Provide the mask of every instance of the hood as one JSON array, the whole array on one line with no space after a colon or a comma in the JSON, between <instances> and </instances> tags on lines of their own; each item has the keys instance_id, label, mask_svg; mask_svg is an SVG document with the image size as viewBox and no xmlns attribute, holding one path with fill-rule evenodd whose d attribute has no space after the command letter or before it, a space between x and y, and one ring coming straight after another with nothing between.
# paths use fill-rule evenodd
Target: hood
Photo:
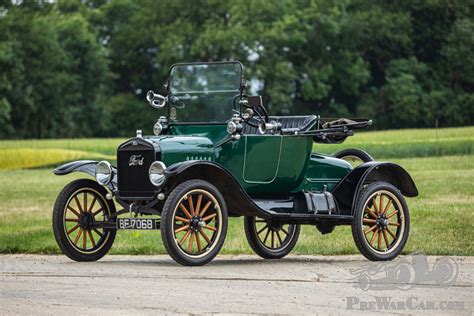
<instances>
[{"instance_id":1,"label":"hood","mask_svg":"<svg viewBox=\"0 0 474 316\"><path fill-rule=\"evenodd\" d=\"M213 144L209 138L200 136L162 135L164 136L151 136L146 138L155 143L160 147L161 155L161 160L165 163L166 167L179 162L190 160L202 160L215 161L215 152Z\"/></svg>"}]
</instances>

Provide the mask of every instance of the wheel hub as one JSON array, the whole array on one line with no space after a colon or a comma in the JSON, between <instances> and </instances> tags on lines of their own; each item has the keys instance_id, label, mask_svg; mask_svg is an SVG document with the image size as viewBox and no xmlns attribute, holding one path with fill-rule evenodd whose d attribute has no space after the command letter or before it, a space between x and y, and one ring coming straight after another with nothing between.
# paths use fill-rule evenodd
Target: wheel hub
<instances>
[{"instance_id":1,"label":"wheel hub","mask_svg":"<svg viewBox=\"0 0 474 316\"><path fill-rule=\"evenodd\" d=\"M376 221L376 224L377 226L380 230L385 229L388 227L388 219L387 219L385 214L380 214L382 215L379 215Z\"/></svg>"},{"instance_id":2,"label":"wheel hub","mask_svg":"<svg viewBox=\"0 0 474 316\"><path fill-rule=\"evenodd\" d=\"M198 231L201 226L205 224L201 219L200 216L193 216L190 221L190 227L194 232Z\"/></svg>"},{"instance_id":3,"label":"wheel hub","mask_svg":"<svg viewBox=\"0 0 474 316\"><path fill-rule=\"evenodd\" d=\"M93 227L95 222L94 217L92 214L93 213L86 212L84 213L82 213L80 218L79 221L79 226L82 228L89 229Z\"/></svg>"}]
</instances>

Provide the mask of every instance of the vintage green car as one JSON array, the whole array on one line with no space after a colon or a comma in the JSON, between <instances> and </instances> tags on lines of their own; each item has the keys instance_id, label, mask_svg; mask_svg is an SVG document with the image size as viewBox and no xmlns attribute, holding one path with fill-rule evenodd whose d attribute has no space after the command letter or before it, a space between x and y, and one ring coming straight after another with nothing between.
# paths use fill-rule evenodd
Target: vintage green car
<instances>
[{"instance_id":1,"label":"vintage green car","mask_svg":"<svg viewBox=\"0 0 474 316\"><path fill-rule=\"evenodd\" d=\"M112 246L117 229L160 230L165 249L175 261L184 265L203 265L212 260L222 248L227 233L228 217L244 216L245 236L253 250L265 259L282 258L294 248L300 233L300 225L314 225L323 235L332 232L337 225L351 225L354 240L361 253L370 260L390 260L400 254L406 243L409 231L409 211L404 196L417 197L417 189L410 175L398 164L373 161L367 153L352 148L331 156L313 153L313 144L340 143L353 134L354 130L371 125L371 120L323 119L315 115L301 116L269 116L260 96L247 96L241 62L179 63L171 67L166 85L167 95L163 96L148 91L147 101L164 114L153 127L154 136L142 136L141 131L118 147L116 167L105 161L75 161L54 169L56 176L81 171L97 179L79 179L68 184L59 194L53 210L53 228L56 240L64 254L76 261L92 261L102 258ZM358 159L362 162L355 166L348 162Z\"/></svg>"}]
</instances>

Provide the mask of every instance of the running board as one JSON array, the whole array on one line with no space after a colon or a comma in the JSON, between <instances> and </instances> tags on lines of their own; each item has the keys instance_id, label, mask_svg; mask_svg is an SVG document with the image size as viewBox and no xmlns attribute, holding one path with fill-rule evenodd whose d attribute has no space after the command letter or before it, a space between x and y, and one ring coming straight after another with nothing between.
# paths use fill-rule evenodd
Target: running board
<instances>
[{"instance_id":1,"label":"running board","mask_svg":"<svg viewBox=\"0 0 474 316\"><path fill-rule=\"evenodd\" d=\"M336 225L340 225L351 224L354 218L353 216L344 215L328 214L315 214L293 213L281 213L270 211L266 211L269 215L270 219L274 219L279 221L283 221L287 223L310 224L314 224L320 222L331 222Z\"/></svg>"}]
</instances>

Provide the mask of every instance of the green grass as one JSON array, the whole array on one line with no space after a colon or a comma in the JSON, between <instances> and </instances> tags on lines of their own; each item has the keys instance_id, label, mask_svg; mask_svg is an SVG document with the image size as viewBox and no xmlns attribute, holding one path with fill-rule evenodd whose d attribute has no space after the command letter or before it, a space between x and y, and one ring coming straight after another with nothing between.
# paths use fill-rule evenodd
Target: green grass
<instances>
[{"instance_id":1,"label":"green grass","mask_svg":"<svg viewBox=\"0 0 474 316\"><path fill-rule=\"evenodd\" d=\"M399 159L393 160L406 167L413 176L419 188L420 196L413 199L408 199L412 219L411 234L405 252L422 251L428 254L448 255L474 255L472 243L474 239L473 221L474 209L474 161L473 156L452 156L446 157ZM53 176L50 170L10 170L0 172L0 202L0 253L60 253L52 235L51 222L51 211L57 194L66 183L80 175L70 175L61 177ZM337 227L334 233L322 237L313 226L305 226L299 242L294 252L301 254L349 254L358 253L352 239L349 227ZM120 254L151 254L164 253L159 232L119 232L111 253ZM223 253L251 253L244 236L241 218L230 219L229 230Z\"/></svg>"}]
</instances>

